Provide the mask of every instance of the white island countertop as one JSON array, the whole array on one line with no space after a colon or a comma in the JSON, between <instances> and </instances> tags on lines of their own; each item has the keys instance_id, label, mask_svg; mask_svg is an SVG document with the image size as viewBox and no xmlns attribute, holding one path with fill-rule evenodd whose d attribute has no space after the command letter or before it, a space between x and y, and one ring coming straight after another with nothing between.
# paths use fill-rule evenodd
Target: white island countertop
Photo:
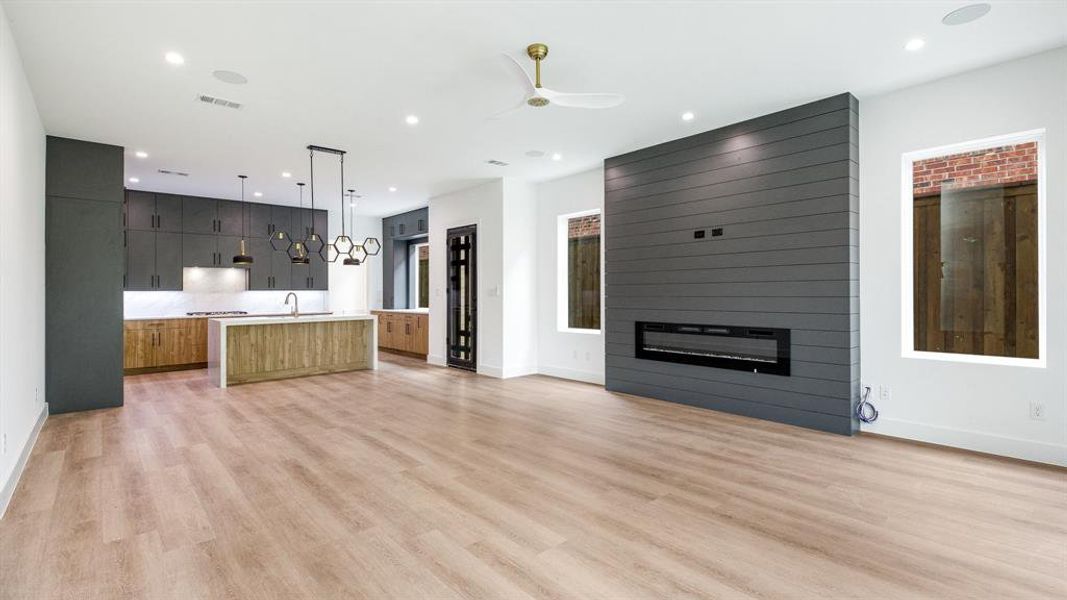
<instances>
[{"instance_id":1,"label":"white island countertop","mask_svg":"<svg viewBox=\"0 0 1067 600\"><path fill-rule=\"evenodd\" d=\"M355 314L314 313L310 314L301 314L295 317L291 315L277 316L243 316L210 318L208 322L215 321L225 327L252 325L287 323L319 322L328 321L373 320L377 316L370 314Z\"/></svg>"},{"instance_id":2,"label":"white island countertop","mask_svg":"<svg viewBox=\"0 0 1067 600\"><path fill-rule=\"evenodd\" d=\"M234 351L242 352L233 356L240 365L243 358L261 357L265 360L253 359L263 370L254 376L261 380L360 369L376 370L378 366L377 327L377 316L369 313L354 314L313 314L294 316L228 317L212 318L208 319L208 375L214 384L224 388L233 383L234 375L237 383L251 381L240 374L229 372L233 366L230 355ZM310 334L317 337L312 341L294 331L273 329L277 335L250 344L247 339L238 351L229 346L246 335L227 336L228 329L246 327L319 323L338 323L369 320L368 325L352 334L353 328L340 325ZM294 356L288 354L293 335L297 335L297 343L306 347L309 343L343 353L351 340L356 342L360 358L358 364L353 364L350 356L344 360L334 356L333 360L343 360L342 363L296 365L309 356L300 354ZM259 364L265 361L284 366L273 369ZM330 360L325 353L313 353L320 359Z\"/></svg>"}]
</instances>

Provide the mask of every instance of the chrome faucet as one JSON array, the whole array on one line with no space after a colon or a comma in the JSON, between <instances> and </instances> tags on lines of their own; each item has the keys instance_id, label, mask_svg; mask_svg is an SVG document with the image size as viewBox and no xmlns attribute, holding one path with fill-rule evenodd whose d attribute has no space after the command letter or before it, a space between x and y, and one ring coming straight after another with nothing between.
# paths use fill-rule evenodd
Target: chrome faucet
<instances>
[{"instance_id":1,"label":"chrome faucet","mask_svg":"<svg viewBox=\"0 0 1067 600\"><path fill-rule=\"evenodd\" d=\"M291 314L294 318L299 316L298 300L298 296L293 292L289 292L286 297L284 304L289 306L289 302L290 296L293 300L293 306L291 310Z\"/></svg>"}]
</instances>

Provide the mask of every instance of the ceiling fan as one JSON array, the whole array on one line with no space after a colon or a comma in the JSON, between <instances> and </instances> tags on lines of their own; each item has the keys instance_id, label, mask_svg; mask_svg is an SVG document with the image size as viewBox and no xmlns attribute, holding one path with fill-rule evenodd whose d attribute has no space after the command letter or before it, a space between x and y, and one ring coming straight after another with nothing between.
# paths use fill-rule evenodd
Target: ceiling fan
<instances>
[{"instance_id":1,"label":"ceiling fan","mask_svg":"<svg viewBox=\"0 0 1067 600\"><path fill-rule=\"evenodd\" d=\"M551 104L563 107L574 108L599 109L611 108L620 104L626 99L623 95L615 93L568 93L551 90L542 86L541 81L541 61L547 57L549 47L542 43L535 43L528 46L526 50L527 54L535 63L535 70L536 78L532 79L519 62L512 55L505 54L512 64L517 75L521 75L521 81L525 88L524 101L517 106L504 112L509 112L524 105L535 107L544 107Z\"/></svg>"}]
</instances>

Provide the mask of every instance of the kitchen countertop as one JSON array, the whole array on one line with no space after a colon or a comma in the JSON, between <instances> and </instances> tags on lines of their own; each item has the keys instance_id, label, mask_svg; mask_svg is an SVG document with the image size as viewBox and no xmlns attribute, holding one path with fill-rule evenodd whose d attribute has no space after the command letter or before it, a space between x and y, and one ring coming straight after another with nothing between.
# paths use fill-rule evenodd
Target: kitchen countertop
<instances>
[{"instance_id":1,"label":"kitchen countertop","mask_svg":"<svg viewBox=\"0 0 1067 600\"><path fill-rule=\"evenodd\" d=\"M417 309L373 309L372 312L402 313L405 314L429 314L429 308L419 308Z\"/></svg>"},{"instance_id":2,"label":"kitchen countertop","mask_svg":"<svg viewBox=\"0 0 1067 600\"><path fill-rule=\"evenodd\" d=\"M169 316L131 317L124 318L125 321L169 320L178 319L198 319L221 318L251 318L274 317L290 316L290 313L254 313L256 314L238 315L230 315L226 316L220 315L215 316L205 315L185 315L185 314ZM311 312L303 313L302 311L301 315L332 315L332 312Z\"/></svg>"},{"instance_id":3,"label":"kitchen countertop","mask_svg":"<svg viewBox=\"0 0 1067 600\"><path fill-rule=\"evenodd\" d=\"M210 322L216 322L223 327L246 326L268 324L280 324L314 322L358 320L375 320L377 316L370 314L345 314L335 315L331 313L316 314L308 313L302 313L297 318L290 315L278 316L226 317L210 318Z\"/></svg>"}]
</instances>

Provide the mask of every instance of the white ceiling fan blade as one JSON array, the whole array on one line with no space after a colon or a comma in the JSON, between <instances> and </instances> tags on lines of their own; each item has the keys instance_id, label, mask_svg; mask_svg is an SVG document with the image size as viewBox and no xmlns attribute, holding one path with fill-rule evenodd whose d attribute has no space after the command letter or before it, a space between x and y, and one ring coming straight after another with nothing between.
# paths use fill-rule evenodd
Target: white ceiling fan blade
<instances>
[{"instance_id":1,"label":"white ceiling fan blade","mask_svg":"<svg viewBox=\"0 0 1067 600\"><path fill-rule=\"evenodd\" d=\"M605 109L621 105L625 100L624 95L613 93L574 93L556 92L542 88L540 93L550 100L552 104L563 107L598 109Z\"/></svg>"},{"instance_id":2,"label":"white ceiling fan blade","mask_svg":"<svg viewBox=\"0 0 1067 600\"><path fill-rule=\"evenodd\" d=\"M520 62L507 53L501 55L508 59L509 69L513 74L518 82L523 85L524 93L524 97L535 93L535 86L533 81Z\"/></svg>"}]
</instances>

